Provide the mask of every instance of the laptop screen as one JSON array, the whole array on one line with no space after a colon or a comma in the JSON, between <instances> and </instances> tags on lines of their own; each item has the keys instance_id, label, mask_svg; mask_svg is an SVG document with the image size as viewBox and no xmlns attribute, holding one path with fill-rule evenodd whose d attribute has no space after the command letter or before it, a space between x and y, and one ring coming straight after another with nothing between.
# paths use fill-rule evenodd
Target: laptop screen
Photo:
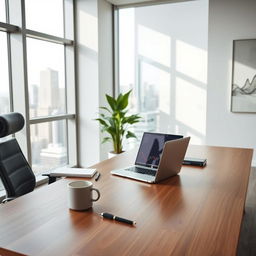
<instances>
[{"instance_id":1,"label":"laptop screen","mask_svg":"<svg viewBox=\"0 0 256 256\"><path fill-rule=\"evenodd\" d=\"M151 167L158 167L160 159L163 149L165 142L168 141L183 138L183 136L179 135L163 134L157 133L153 133L145 132L143 135L140 146L135 163L135 165L141 165Z\"/></svg>"}]
</instances>

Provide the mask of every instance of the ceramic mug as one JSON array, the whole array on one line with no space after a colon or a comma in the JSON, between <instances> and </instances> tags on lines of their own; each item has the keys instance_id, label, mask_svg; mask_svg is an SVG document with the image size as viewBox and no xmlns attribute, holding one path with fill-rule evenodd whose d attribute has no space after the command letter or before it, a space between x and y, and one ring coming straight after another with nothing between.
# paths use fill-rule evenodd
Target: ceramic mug
<instances>
[{"instance_id":1,"label":"ceramic mug","mask_svg":"<svg viewBox=\"0 0 256 256\"><path fill-rule=\"evenodd\" d=\"M70 209L75 210L85 210L91 208L93 202L99 200L100 196L100 193L98 189L91 187L93 186L92 182L81 180L77 180L79 181L74 181L69 183L68 186L68 205ZM93 199L93 191L96 191L97 195L97 198Z\"/></svg>"}]
</instances>

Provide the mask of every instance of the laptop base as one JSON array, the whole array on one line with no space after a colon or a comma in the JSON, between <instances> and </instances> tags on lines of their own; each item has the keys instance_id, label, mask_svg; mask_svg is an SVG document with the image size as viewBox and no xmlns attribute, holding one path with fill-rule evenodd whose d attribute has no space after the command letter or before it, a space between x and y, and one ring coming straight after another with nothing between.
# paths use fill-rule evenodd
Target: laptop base
<instances>
[{"instance_id":1,"label":"laptop base","mask_svg":"<svg viewBox=\"0 0 256 256\"><path fill-rule=\"evenodd\" d=\"M111 174L119 176L124 177L141 181L149 183L155 183L155 176L149 175L138 173L131 171L129 171L122 169L118 170L115 170L111 171Z\"/></svg>"}]
</instances>

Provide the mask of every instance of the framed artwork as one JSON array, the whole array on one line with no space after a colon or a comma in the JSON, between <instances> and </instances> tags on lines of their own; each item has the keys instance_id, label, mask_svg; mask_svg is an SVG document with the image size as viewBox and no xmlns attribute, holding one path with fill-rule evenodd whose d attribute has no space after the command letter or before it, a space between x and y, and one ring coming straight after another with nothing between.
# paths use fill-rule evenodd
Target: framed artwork
<instances>
[{"instance_id":1,"label":"framed artwork","mask_svg":"<svg viewBox=\"0 0 256 256\"><path fill-rule=\"evenodd\" d=\"M233 40L233 59L232 86L231 107L231 111L235 112L256 113L256 39L245 39L241 40Z\"/></svg>"}]
</instances>

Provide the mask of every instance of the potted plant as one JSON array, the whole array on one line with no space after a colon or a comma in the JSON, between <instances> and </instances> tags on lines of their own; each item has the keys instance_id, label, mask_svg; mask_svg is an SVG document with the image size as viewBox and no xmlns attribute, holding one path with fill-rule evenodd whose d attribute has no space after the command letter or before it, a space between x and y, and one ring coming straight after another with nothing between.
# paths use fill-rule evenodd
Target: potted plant
<instances>
[{"instance_id":1,"label":"potted plant","mask_svg":"<svg viewBox=\"0 0 256 256\"><path fill-rule=\"evenodd\" d=\"M113 146L113 151L110 153L118 154L123 152L123 147L122 143L124 138L136 138L135 134L129 130L130 126L138 122L141 118L138 114L133 114L129 115L127 108L128 104L129 96L132 90L131 90L124 94L120 93L117 98L111 96L106 94L106 99L109 105L108 107L99 107L106 113L100 113L98 118L95 120L99 121L101 127L101 131L107 133L107 136L103 138L102 143L108 142L112 142Z\"/></svg>"}]
</instances>

